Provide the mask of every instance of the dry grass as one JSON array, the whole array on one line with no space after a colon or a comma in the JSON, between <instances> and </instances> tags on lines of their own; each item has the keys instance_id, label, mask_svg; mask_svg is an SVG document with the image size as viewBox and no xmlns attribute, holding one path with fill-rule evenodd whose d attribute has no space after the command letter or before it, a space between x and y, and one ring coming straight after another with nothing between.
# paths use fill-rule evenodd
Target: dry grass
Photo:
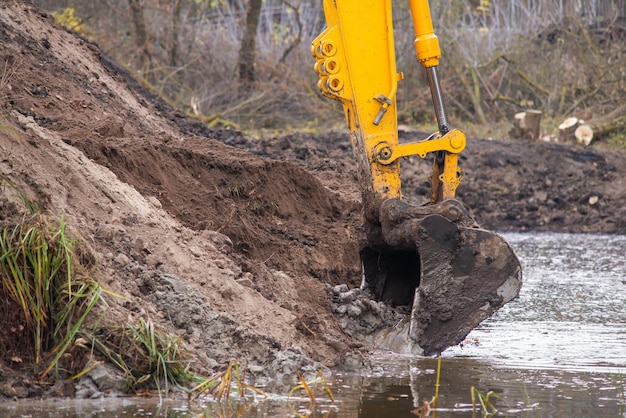
<instances>
[{"instance_id":1,"label":"dry grass","mask_svg":"<svg viewBox=\"0 0 626 418\"><path fill-rule=\"evenodd\" d=\"M211 377L204 380L199 384L191 389L190 394L190 399L195 399L203 394L208 393L212 395L217 402L228 401L230 397L231 393L237 393L241 399L244 399L247 391L265 398L269 397L263 391L249 384L245 383L245 376L246 370L245 363L239 360L231 359L228 365L224 371L218 373Z\"/></svg>"}]
</instances>

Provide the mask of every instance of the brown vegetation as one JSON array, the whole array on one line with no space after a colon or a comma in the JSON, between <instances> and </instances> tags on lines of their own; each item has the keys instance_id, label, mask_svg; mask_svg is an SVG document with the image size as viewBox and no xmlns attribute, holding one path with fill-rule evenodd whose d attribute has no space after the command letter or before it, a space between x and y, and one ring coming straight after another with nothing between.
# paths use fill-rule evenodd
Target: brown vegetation
<instances>
[{"instance_id":1,"label":"brown vegetation","mask_svg":"<svg viewBox=\"0 0 626 418\"><path fill-rule=\"evenodd\" d=\"M154 91L167 98L171 104L212 124L232 124L251 129L317 128L337 125L343 120L336 105L321 98L316 90L309 43L325 26L320 2L272 0L265 1L225 0L201 2L188 0L162 1L110 0L96 3L67 0L36 0L35 4L58 13L72 7L81 23L79 33L94 40ZM520 0L468 2L456 0L433 2L432 14L443 52L441 78L447 105L455 126L470 131L489 131L488 126L509 125L513 115L530 108L541 111L544 116L543 134L556 134L556 126L567 117L574 116L590 121L619 109L626 87L626 75L622 67L626 29L623 1L606 2L582 1L575 6L565 2ZM394 7L398 68L405 73L405 81L400 86L397 100L401 122L416 125L433 125L429 91L422 70L416 63L413 45L414 33L407 3L399 2ZM610 122L605 130L597 130L596 140L622 136L624 124ZM254 80L242 93L240 86ZM620 119L624 112L620 111L613 119Z\"/></svg>"}]
</instances>

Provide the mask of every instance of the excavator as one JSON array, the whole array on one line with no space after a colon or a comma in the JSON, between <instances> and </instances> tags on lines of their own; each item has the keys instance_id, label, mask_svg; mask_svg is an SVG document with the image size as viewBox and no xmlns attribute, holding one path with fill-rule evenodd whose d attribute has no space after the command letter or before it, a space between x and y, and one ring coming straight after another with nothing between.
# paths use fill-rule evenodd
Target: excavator
<instances>
[{"instance_id":1,"label":"excavator","mask_svg":"<svg viewBox=\"0 0 626 418\"><path fill-rule=\"evenodd\" d=\"M360 254L363 270L363 288L375 299L391 306L408 308L407 320L398 328L403 347L400 351L422 355L434 355L462 342L471 331L505 304L518 296L522 283L522 267L513 250L503 237L480 227L464 204L456 198L456 191L462 179L462 171L458 164L459 156L466 146L466 137L462 131L450 127L444 104L438 73L441 52L438 39L434 32L428 0L409 0L416 38L414 43L417 59L426 72L438 130L426 138L410 142L399 142L396 93L403 74L396 69L391 0L323 0L326 28L312 43L311 53L315 59L314 69L319 76L318 87L324 96L341 102L357 166L359 183L362 192L365 238ZM413 155L434 160L430 177L431 192L422 203L409 202L401 196L400 159Z\"/></svg>"}]
</instances>

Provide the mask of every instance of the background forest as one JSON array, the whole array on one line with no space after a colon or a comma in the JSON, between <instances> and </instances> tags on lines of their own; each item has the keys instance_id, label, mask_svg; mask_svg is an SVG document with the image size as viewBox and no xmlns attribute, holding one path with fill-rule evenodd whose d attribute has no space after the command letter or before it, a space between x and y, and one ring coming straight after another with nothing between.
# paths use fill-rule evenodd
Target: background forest
<instances>
[{"instance_id":1,"label":"background forest","mask_svg":"<svg viewBox=\"0 0 626 418\"><path fill-rule=\"evenodd\" d=\"M35 0L34 4L54 13L58 22L97 43L147 86L174 106L204 121L210 126L231 126L252 131L296 129L319 130L342 125L343 119L338 103L321 97L316 86L317 80L310 51L310 43L325 27L321 0ZM443 54L440 69L441 82L453 127L459 127L471 135L506 137L516 113L529 109L543 111L542 134L552 134L565 118L575 116L593 124L596 139L612 145L624 145L626 128L626 0L438 0L430 2L432 16ZM416 60L413 44L414 34L408 1L394 1L394 19L398 70L406 74L397 95L400 123L430 130L435 126L428 87L423 70Z\"/></svg>"}]
</instances>

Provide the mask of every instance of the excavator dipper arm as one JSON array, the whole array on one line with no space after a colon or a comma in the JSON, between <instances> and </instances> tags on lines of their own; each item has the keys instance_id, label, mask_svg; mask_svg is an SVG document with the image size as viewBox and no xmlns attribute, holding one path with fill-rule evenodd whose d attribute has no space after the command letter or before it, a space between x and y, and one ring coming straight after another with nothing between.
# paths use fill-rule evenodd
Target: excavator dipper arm
<instances>
[{"instance_id":1,"label":"excavator dipper arm","mask_svg":"<svg viewBox=\"0 0 626 418\"><path fill-rule=\"evenodd\" d=\"M323 0L327 27L313 42L311 51L316 61L314 69L319 76L318 86L323 95L342 103L357 165L360 185L362 189L366 239L361 251L364 273L364 287L377 299L393 305L404 305L412 308L405 332L407 351L422 354L433 354L462 341L469 331L518 294L521 284L521 267L512 249L499 235L480 229L463 205L454 198L462 177L457 158L467 144L463 132L449 128L437 71L441 54L438 40L434 32L427 0L409 0L416 34L415 46L417 59L426 70L439 131L424 140L398 144L396 90L404 75L396 70L391 0ZM400 175L400 157L433 155L433 171L430 177L432 190L429 203L418 206L407 202L402 198Z\"/></svg>"}]
</instances>

